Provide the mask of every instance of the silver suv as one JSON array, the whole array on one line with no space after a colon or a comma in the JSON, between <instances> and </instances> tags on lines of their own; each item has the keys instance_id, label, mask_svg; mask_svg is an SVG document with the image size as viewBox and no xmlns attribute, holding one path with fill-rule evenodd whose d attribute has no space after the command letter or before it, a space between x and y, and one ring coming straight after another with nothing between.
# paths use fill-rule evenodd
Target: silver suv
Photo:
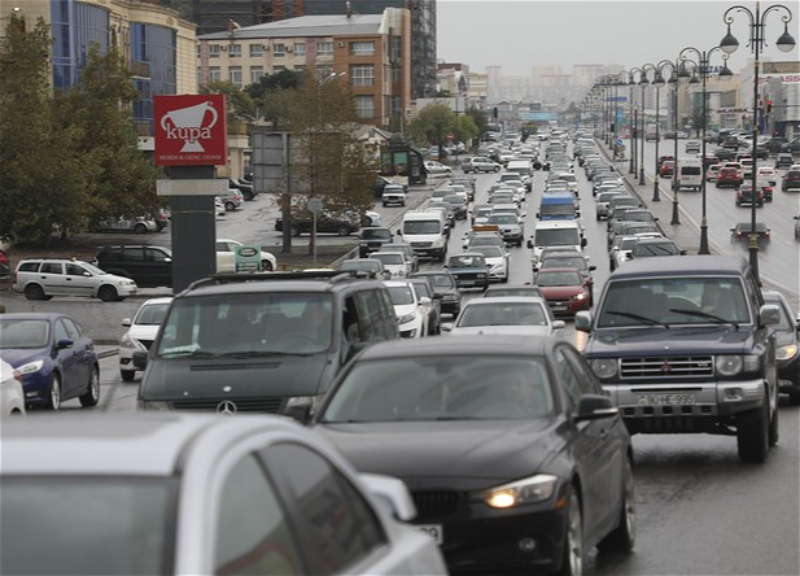
<instances>
[{"instance_id":1,"label":"silver suv","mask_svg":"<svg viewBox=\"0 0 800 576\"><path fill-rule=\"evenodd\" d=\"M107 273L91 264L86 262L63 259L27 259L19 262L14 273L13 290L23 293L28 300L48 300L55 296L77 296L96 297L106 302L119 301L137 294L137 285L133 280Z\"/></svg>"}]
</instances>

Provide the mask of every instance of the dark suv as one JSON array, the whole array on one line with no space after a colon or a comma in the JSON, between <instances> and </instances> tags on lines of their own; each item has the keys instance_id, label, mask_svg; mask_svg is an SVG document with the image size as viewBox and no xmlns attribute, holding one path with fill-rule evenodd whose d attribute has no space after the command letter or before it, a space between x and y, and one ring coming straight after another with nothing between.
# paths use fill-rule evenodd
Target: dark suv
<instances>
[{"instance_id":1,"label":"dark suv","mask_svg":"<svg viewBox=\"0 0 800 576\"><path fill-rule=\"evenodd\" d=\"M170 249L162 246L142 245L113 245L100 247L93 262L100 269L111 274L131 278L140 287L172 287L172 254Z\"/></svg>"},{"instance_id":2,"label":"dark suv","mask_svg":"<svg viewBox=\"0 0 800 576\"><path fill-rule=\"evenodd\" d=\"M598 378L615 400L631 433L705 433L737 436L739 457L744 462L764 462L770 447L778 442L778 384L776 372L776 340L772 327L779 322L779 308L766 303L748 263L742 258L722 256L668 256L635 260L616 270L609 278L593 312L579 312L576 317L575 329L590 333L584 353Z\"/></svg>"},{"instance_id":3,"label":"dark suv","mask_svg":"<svg viewBox=\"0 0 800 576\"><path fill-rule=\"evenodd\" d=\"M335 376L354 354L375 342L399 338L396 315L388 290L380 280L358 278L356 273L326 272L273 272L240 276L216 276L197 281L174 298L157 336L148 352L134 352L134 365L139 369L146 369L139 390L137 407L141 410L185 410L229 414L252 412L288 414L304 420L318 404Z\"/></svg>"},{"instance_id":4,"label":"dark suv","mask_svg":"<svg viewBox=\"0 0 800 576\"><path fill-rule=\"evenodd\" d=\"M380 250L383 245L394 242L394 236L391 230L385 227L367 227L361 229L359 233L360 240L359 245L359 258L365 258L372 253Z\"/></svg>"}]
</instances>

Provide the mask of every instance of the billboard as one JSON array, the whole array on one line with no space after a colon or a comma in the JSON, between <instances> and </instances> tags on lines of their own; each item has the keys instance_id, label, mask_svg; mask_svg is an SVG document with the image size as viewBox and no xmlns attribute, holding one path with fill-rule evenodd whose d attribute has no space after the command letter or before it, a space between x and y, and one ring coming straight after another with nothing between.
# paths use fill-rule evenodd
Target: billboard
<instances>
[{"instance_id":1,"label":"billboard","mask_svg":"<svg viewBox=\"0 0 800 576\"><path fill-rule=\"evenodd\" d=\"M154 96L155 154L154 158L156 166L217 165L227 165L226 96L219 94L206 94L202 95Z\"/></svg>"}]
</instances>

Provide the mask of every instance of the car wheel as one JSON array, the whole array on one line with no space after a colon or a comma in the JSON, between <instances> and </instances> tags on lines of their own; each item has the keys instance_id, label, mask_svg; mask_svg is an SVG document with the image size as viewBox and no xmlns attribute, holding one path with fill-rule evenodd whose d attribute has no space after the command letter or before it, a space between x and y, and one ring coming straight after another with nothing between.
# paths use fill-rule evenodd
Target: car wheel
<instances>
[{"instance_id":1,"label":"car wheel","mask_svg":"<svg viewBox=\"0 0 800 576\"><path fill-rule=\"evenodd\" d=\"M27 300L43 300L45 296L43 288L37 284L28 284L25 288L24 293Z\"/></svg>"},{"instance_id":2,"label":"car wheel","mask_svg":"<svg viewBox=\"0 0 800 576\"><path fill-rule=\"evenodd\" d=\"M273 271L273 266L271 261L267 260L262 260L261 263L261 267L262 271L267 271L269 272Z\"/></svg>"},{"instance_id":3,"label":"car wheel","mask_svg":"<svg viewBox=\"0 0 800 576\"><path fill-rule=\"evenodd\" d=\"M49 395L46 404L46 408L49 410L58 411L61 406L61 384L59 376L54 373L50 379L50 386Z\"/></svg>"},{"instance_id":4,"label":"car wheel","mask_svg":"<svg viewBox=\"0 0 800 576\"><path fill-rule=\"evenodd\" d=\"M98 292L98 297L104 302L112 302L118 300L118 295L117 291L114 287L109 285L105 285L100 288Z\"/></svg>"},{"instance_id":5,"label":"car wheel","mask_svg":"<svg viewBox=\"0 0 800 576\"><path fill-rule=\"evenodd\" d=\"M123 382L125 382L129 383L134 381L135 377L135 371L131 370L120 370L120 376Z\"/></svg>"},{"instance_id":6,"label":"car wheel","mask_svg":"<svg viewBox=\"0 0 800 576\"><path fill-rule=\"evenodd\" d=\"M246 192L242 192L243 197L245 201L252 201L255 197L254 193L248 191Z\"/></svg>"},{"instance_id":7,"label":"car wheel","mask_svg":"<svg viewBox=\"0 0 800 576\"><path fill-rule=\"evenodd\" d=\"M83 407L92 407L98 405L100 394L99 369L97 366L93 366L91 370L90 376L86 392L78 398Z\"/></svg>"},{"instance_id":8,"label":"car wheel","mask_svg":"<svg viewBox=\"0 0 800 576\"><path fill-rule=\"evenodd\" d=\"M146 225L139 223L134 226L134 233L141 235L145 234L149 231Z\"/></svg>"},{"instance_id":9,"label":"car wheel","mask_svg":"<svg viewBox=\"0 0 800 576\"><path fill-rule=\"evenodd\" d=\"M290 231L291 235L296 237L300 236L301 232L298 226L294 225L290 226Z\"/></svg>"},{"instance_id":10,"label":"car wheel","mask_svg":"<svg viewBox=\"0 0 800 576\"><path fill-rule=\"evenodd\" d=\"M747 463L763 463L766 459L769 446L769 404L765 395L762 406L758 409L740 416L737 425L737 441L738 453L741 461Z\"/></svg>"},{"instance_id":11,"label":"car wheel","mask_svg":"<svg viewBox=\"0 0 800 576\"><path fill-rule=\"evenodd\" d=\"M342 226L337 227L337 235L341 236L345 236L349 235L351 232L351 228L345 225L340 225Z\"/></svg>"},{"instance_id":12,"label":"car wheel","mask_svg":"<svg viewBox=\"0 0 800 576\"><path fill-rule=\"evenodd\" d=\"M634 548L636 533L635 486L631 460L626 458L622 488L621 511L618 527L607 535L598 545L598 549L603 553L628 552Z\"/></svg>"},{"instance_id":13,"label":"car wheel","mask_svg":"<svg viewBox=\"0 0 800 576\"><path fill-rule=\"evenodd\" d=\"M225 202L225 207L226 211L234 211L236 207L236 206L233 202L229 201L227 202Z\"/></svg>"},{"instance_id":14,"label":"car wheel","mask_svg":"<svg viewBox=\"0 0 800 576\"><path fill-rule=\"evenodd\" d=\"M500 167L499 166L494 168L494 172L496 173L500 171Z\"/></svg>"},{"instance_id":15,"label":"car wheel","mask_svg":"<svg viewBox=\"0 0 800 576\"><path fill-rule=\"evenodd\" d=\"M389 205L385 202L383 202L382 205L383 207L387 207Z\"/></svg>"},{"instance_id":16,"label":"car wheel","mask_svg":"<svg viewBox=\"0 0 800 576\"><path fill-rule=\"evenodd\" d=\"M580 503L576 490L573 485L571 492L566 512L567 520L566 532L564 536L562 562L560 568L557 573L562 576L576 576L582 574L584 559L582 517Z\"/></svg>"}]
</instances>

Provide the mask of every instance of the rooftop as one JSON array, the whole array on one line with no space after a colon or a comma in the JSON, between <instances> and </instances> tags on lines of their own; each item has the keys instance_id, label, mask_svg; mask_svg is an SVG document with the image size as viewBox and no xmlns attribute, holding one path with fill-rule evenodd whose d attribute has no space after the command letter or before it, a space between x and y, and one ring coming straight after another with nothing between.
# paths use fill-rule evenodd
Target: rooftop
<instances>
[{"instance_id":1,"label":"rooftop","mask_svg":"<svg viewBox=\"0 0 800 576\"><path fill-rule=\"evenodd\" d=\"M197 40L236 40L274 38L325 37L352 35L374 35L379 33L383 18L382 14L366 14L364 15L324 15L304 16L235 29L230 32L217 32L199 36Z\"/></svg>"}]
</instances>

